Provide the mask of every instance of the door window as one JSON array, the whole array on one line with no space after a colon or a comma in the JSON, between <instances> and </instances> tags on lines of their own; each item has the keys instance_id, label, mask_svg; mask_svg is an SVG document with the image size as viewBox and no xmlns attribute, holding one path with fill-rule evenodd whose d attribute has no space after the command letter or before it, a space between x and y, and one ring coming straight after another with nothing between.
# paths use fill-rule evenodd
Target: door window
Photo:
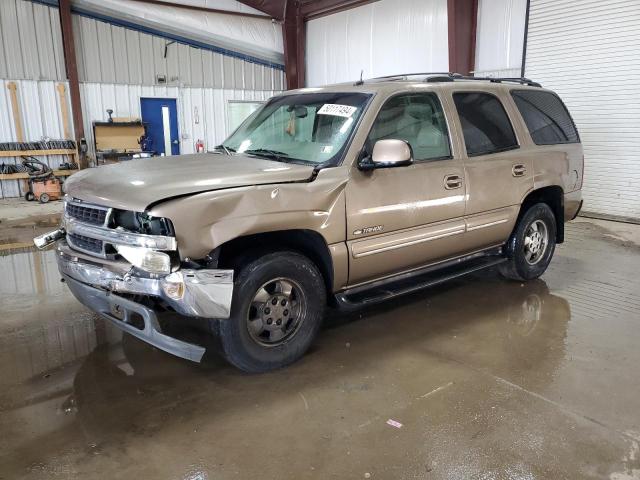
<instances>
[{"instance_id":1,"label":"door window","mask_svg":"<svg viewBox=\"0 0 640 480\"><path fill-rule=\"evenodd\" d=\"M558 96L552 93L543 91L513 90L511 94L525 122L533 140L538 145L545 145L565 143L574 143L580 141L574 124L565 106Z\"/></svg>"},{"instance_id":2,"label":"door window","mask_svg":"<svg viewBox=\"0 0 640 480\"><path fill-rule=\"evenodd\" d=\"M460 120L468 156L475 156L499 152L519 148L512 125L499 99L493 95L485 93L466 92L464 93L455 93L453 97Z\"/></svg>"},{"instance_id":3,"label":"door window","mask_svg":"<svg viewBox=\"0 0 640 480\"><path fill-rule=\"evenodd\" d=\"M376 141L384 139L396 139L405 140L412 148L415 161L433 159L450 158L451 154L447 129L443 111L440 102L435 94L407 94L393 97L386 102L380 111L369 134L367 148L370 153Z\"/></svg>"}]
</instances>

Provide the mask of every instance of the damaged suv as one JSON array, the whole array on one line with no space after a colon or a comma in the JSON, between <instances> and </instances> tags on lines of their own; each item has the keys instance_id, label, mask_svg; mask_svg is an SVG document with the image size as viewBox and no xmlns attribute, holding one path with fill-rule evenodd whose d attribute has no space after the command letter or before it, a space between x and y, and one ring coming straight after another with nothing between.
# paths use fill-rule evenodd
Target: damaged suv
<instances>
[{"instance_id":1,"label":"damaged suv","mask_svg":"<svg viewBox=\"0 0 640 480\"><path fill-rule=\"evenodd\" d=\"M322 88L305 88L281 93L251 115L226 141L207 154L142 159L78 172L67 181L62 227L34 240L40 248L55 242L60 273L78 300L122 329L169 353L199 362L206 349L166 334L157 319L163 309L194 318L218 337L225 358L243 371L258 372L285 366L302 356L316 337L327 304L348 309L377 302L494 266L507 278L523 281L539 277L550 263L556 243L564 241L564 222L575 218L582 204L583 153L576 127L559 96L526 79L478 79L456 74L384 77Z\"/></svg>"}]
</instances>

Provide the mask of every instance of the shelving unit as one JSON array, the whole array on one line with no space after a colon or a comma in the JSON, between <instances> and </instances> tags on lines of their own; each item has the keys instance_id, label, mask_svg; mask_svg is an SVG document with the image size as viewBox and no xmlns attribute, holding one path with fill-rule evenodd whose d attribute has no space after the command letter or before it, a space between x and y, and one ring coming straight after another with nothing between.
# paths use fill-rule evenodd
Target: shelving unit
<instances>
[{"instance_id":1,"label":"shelving unit","mask_svg":"<svg viewBox=\"0 0 640 480\"><path fill-rule=\"evenodd\" d=\"M4 151L0 151L0 158L34 156L68 155L74 163L79 164L79 157L78 152L74 149L49 149L45 150L24 150ZM29 175L26 173L15 173L13 174L0 174L0 180L15 180L28 179ZM54 170L53 172L54 176L59 177L69 176L78 171L77 168L73 170Z\"/></svg>"}]
</instances>

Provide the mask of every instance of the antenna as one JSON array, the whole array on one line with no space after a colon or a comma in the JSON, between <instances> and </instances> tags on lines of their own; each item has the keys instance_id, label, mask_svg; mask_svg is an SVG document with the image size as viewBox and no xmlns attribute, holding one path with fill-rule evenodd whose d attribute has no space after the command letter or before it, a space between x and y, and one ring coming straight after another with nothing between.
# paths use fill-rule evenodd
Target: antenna
<instances>
[{"instance_id":1,"label":"antenna","mask_svg":"<svg viewBox=\"0 0 640 480\"><path fill-rule=\"evenodd\" d=\"M360 80L354 83L355 86L363 85L364 83L363 78L363 74L364 70L362 69L361 71Z\"/></svg>"}]
</instances>

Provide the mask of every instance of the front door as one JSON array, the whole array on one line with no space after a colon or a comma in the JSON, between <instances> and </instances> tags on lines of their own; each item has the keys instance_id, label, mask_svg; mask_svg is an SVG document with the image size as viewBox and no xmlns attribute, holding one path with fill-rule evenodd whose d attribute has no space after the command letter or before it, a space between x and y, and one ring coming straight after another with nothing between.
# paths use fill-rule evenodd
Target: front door
<instances>
[{"instance_id":1,"label":"front door","mask_svg":"<svg viewBox=\"0 0 640 480\"><path fill-rule=\"evenodd\" d=\"M382 107L367 139L364 150L371 152L375 141L383 139L403 139L412 147L414 163L409 166L374 170L370 172L358 171L356 166L346 190L347 212L347 243L350 255L349 282L351 286L453 256L458 244L462 249L462 242L455 241L464 235L465 181L462 159L452 158L446 119L439 99L434 93L407 93L391 97Z\"/></svg>"},{"instance_id":2,"label":"front door","mask_svg":"<svg viewBox=\"0 0 640 480\"><path fill-rule=\"evenodd\" d=\"M178 130L177 110L176 99L168 98L141 98L141 114L142 120L146 125L152 151L159 155L178 155L180 152Z\"/></svg>"},{"instance_id":3,"label":"front door","mask_svg":"<svg viewBox=\"0 0 640 480\"><path fill-rule=\"evenodd\" d=\"M466 154L464 161L467 184L467 199L465 215L467 224L467 231L465 241L470 249L476 250L501 244L509 237L517 218L521 201L533 187L533 167L531 154L527 154L525 149L521 148L510 120L504 107L502 99L495 95L484 92L472 91L453 92L453 102L458 113L465 144Z\"/></svg>"}]
</instances>

